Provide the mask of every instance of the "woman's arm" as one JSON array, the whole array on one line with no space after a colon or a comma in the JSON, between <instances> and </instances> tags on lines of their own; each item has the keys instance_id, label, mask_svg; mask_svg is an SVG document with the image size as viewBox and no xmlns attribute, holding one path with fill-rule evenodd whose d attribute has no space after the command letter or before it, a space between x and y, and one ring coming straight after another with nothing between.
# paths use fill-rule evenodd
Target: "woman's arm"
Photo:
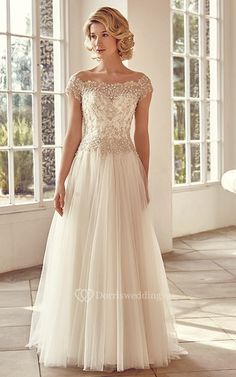
<instances>
[{"instance_id":1,"label":"woman's arm","mask_svg":"<svg viewBox=\"0 0 236 377\"><path fill-rule=\"evenodd\" d=\"M149 137L148 128L149 108L152 96L152 92L149 92L145 97L138 102L135 113L135 126L134 139L136 150L142 162L144 169L146 173L146 178L148 178L149 162L150 150Z\"/></svg>"},{"instance_id":2,"label":"woman's arm","mask_svg":"<svg viewBox=\"0 0 236 377\"><path fill-rule=\"evenodd\" d=\"M62 216L63 212L64 203L65 191L64 183L68 174L77 149L80 143L82 135L82 115L81 104L74 96L71 91L68 96L69 96L69 123L63 145L62 157L61 162L59 174L56 186L56 189L54 197L54 207L58 213Z\"/></svg>"}]
</instances>

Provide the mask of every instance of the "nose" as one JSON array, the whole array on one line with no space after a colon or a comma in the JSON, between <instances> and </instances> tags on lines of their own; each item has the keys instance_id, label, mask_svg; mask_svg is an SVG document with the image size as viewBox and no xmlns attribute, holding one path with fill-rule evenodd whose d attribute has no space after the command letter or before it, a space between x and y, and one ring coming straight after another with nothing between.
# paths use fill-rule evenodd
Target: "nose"
<instances>
[{"instance_id":1,"label":"nose","mask_svg":"<svg viewBox=\"0 0 236 377\"><path fill-rule=\"evenodd\" d=\"M102 37L100 37L98 36L96 40L96 43L97 47L102 47L102 42L101 44Z\"/></svg>"}]
</instances>

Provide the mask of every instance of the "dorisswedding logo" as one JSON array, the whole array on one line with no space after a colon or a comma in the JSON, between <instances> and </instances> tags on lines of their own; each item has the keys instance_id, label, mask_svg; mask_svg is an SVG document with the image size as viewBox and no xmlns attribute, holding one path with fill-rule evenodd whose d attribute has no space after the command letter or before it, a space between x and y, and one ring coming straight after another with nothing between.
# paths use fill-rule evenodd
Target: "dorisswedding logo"
<instances>
[{"instance_id":1,"label":"dorisswedding logo","mask_svg":"<svg viewBox=\"0 0 236 377\"><path fill-rule=\"evenodd\" d=\"M146 292L128 293L116 293L96 291L92 289L85 289L79 288L75 290L75 297L81 302L88 302L94 298L97 299L110 299L108 300L117 299L132 299L130 300L139 299L145 299L160 300L164 298L158 293L151 292L145 291Z\"/></svg>"}]
</instances>

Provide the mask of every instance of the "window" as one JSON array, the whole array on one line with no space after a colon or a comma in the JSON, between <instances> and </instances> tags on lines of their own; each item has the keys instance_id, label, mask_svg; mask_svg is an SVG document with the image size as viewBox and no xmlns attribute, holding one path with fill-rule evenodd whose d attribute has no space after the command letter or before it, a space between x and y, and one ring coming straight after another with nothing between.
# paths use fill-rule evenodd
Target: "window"
<instances>
[{"instance_id":1,"label":"window","mask_svg":"<svg viewBox=\"0 0 236 377\"><path fill-rule=\"evenodd\" d=\"M64 81L63 77L64 65L63 9L61 0L0 0L0 199L1 211L15 210L42 207L52 200L55 188L56 172L62 147L62 143L64 119Z\"/></svg>"},{"instance_id":2,"label":"window","mask_svg":"<svg viewBox=\"0 0 236 377\"><path fill-rule=\"evenodd\" d=\"M172 91L172 130L173 188L207 184L219 181L222 169L221 162L222 149L221 90L221 70L222 66L221 49L221 35L222 25L221 10L222 2L218 0L171 0L171 25L172 47L171 55Z\"/></svg>"}]
</instances>

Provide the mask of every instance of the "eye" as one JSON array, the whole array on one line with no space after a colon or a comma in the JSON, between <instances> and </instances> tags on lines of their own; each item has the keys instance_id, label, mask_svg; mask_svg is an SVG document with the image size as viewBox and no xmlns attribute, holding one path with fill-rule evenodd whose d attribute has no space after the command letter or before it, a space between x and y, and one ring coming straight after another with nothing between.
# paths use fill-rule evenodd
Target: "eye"
<instances>
[{"instance_id":1,"label":"eye","mask_svg":"<svg viewBox=\"0 0 236 377\"><path fill-rule=\"evenodd\" d=\"M104 36L108 37L110 35L107 33L103 33L103 37Z\"/></svg>"},{"instance_id":2,"label":"eye","mask_svg":"<svg viewBox=\"0 0 236 377\"><path fill-rule=\"evenodd\" d=\"M94 35L90 35L91 40L92 39L95 39L97 37Z\"/></svg>"}]
</instances>

